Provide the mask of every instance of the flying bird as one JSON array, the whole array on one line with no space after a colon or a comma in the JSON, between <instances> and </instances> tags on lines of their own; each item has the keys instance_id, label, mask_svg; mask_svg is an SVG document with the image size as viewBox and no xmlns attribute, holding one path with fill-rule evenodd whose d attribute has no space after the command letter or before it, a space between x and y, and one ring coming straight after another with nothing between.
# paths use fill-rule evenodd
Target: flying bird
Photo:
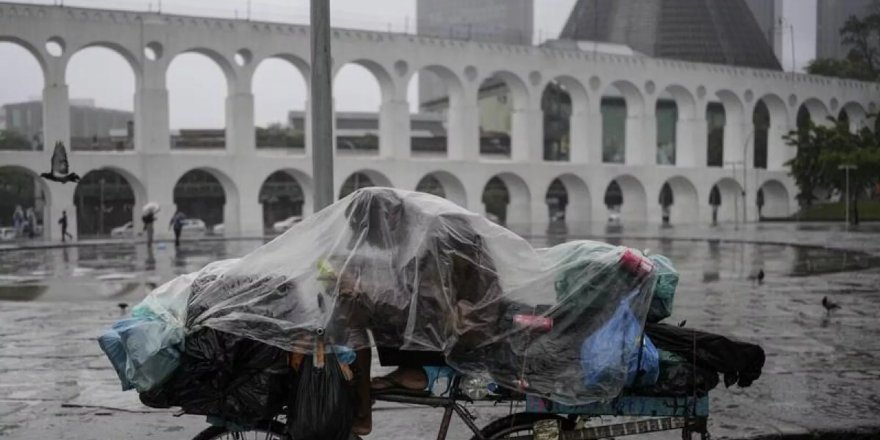
<instances>
[{"instance_id":1,"label":"flying bird","mask_svg":"<svg viewBox=\"0 0 880 440\"><path fill-rule=\"evenodd\" d=\"M822 305L826 310L826 312L830 314L833 310L836 310L842 308L838 304L831 302L833 301L828 300L827 296L825 296L822 300Z\"/></svg>"},{"instance_id":2,"label":"flying bird","mask_svg":"<svg viewBox=\"0 0 880 440\"><path fill-rule=\"evenodd\" d=\"M51 168L50 172L40 174L40 176L46 179L64 184L68 182L80 182L80 176L69 171L69 164L65 147L62 142L56 142L54 152L51 161Z\"/></svg>"}]
</instances>

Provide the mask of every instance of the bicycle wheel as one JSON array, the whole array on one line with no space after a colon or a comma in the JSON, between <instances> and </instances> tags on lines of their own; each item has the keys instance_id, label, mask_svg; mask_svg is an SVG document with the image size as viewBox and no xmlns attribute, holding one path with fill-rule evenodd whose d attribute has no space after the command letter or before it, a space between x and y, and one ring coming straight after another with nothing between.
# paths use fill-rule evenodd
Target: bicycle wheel
<instances>
[{"instance_id":1,"label":"bicycle wheel","mask_svg":"<svg viewBox=\"0 0 880 440\"><path fill-rule=\"evenodd\" d=\"M486 438L490 440L496 440L505 439L518 436L531 434L534 423L543 420L558 420L561 424L562 430L572 430L575 426L574 422L559 415L542 413L516 413L494 421L481 430L481 434ZM478 440L474 436L471 440Z\"/></svg>"},{"instance_id":2,"label":"bicycle wheel","mask_svg":"<svg viewBox=\"0 0 880 440\"><path fill-rule=\"evenodd\" d=\"M292 440L286 430L286 426L280 422L272 421L248 431L229 431L227 428L219 426L210 426L197 435L193 440Z\"/></svg>"}]
</instances>

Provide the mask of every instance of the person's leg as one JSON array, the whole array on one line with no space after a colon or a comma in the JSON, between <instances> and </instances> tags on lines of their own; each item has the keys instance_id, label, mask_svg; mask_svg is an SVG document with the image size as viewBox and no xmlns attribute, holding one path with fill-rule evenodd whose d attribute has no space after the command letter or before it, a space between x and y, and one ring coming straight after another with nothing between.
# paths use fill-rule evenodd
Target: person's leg
<instances>
[{"instance_id":1,"label":"person's leg","mask_svg":"<svg viewBox=\"0 0 880 440\"><path fill-rule=\"evenodd\" d=\"M62 242L66 242L66 238L68 234L67 235L66 228L64 227L62 227Z\"/></svg>"},{"instance_id":2,"label":"person's leg","mask_svg":"<svg viewBox=\"0 0 880 440\"><path fill-rule=\"evenodd\" d=\"M353 433L360 436L369 435L372 429L372 408L370 392L371 390L371 379L370 375L372 350L369 347L357 350L356 354L355 369L355 390L357 398L357 409L356 416L353 427Z\"/></svg>"},{"instance_id":3,"label":"person's leg","mask_svg":"<svg viewBox=\"0 0 880 440\"><path fill-rule=\"evenodd\" d=\"M180 238L181 232L182 232L180 228L174 228L175 240L175 247L179 247L180 243Z\"/></svg>"}]
</instances>

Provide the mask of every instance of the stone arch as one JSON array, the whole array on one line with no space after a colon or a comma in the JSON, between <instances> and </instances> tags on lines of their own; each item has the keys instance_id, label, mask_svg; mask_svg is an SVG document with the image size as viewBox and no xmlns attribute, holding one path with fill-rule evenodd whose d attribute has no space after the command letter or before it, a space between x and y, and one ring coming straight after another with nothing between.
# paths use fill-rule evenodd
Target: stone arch
<instances>
[{"instance_id":1,"label":"stone arch","mask_svg":"<svg viewBox=\"0 0 880 440\"><path fill-rule=\"evenodd\" d=\"M126 48L118 44L105 42L96 42L81 47L71 54L67 61L65 69L65 79L71 99L69 110L70 138L69 149L85 151L114 151L131 150L135 148L135 103L136 95L141 79L141 65ZM73 98L85 98L91 100L95 109L84 103L77 103ZM107 102L106 97L111 97L115 102ZM95 64L95 60L100 60L103 64ZM100 113L96 114L96 108L100 109Z\"/></svg>"},{"instance_id":2,"label":"stone arch","mask_svg":"<svg viewBox=\"0 0 880 440\"><path fill-rule=\"evenodd\" d=\"M728 177L724 177L715 183L711 188L708 203L716 214L717 222L732 222L741 221L744 207L744 202L742 193L743 189L739 182L732 178ZM713 197L713 192L717 192L718 200Z\"/></svg>"},{"instance_id":3,"label":"stone arch","mask_svg":"<svg viewBox=\"0 0 880 440\"><path fill-rule=\"evenodd\" d=\"M584 121L574 121L575 115L586 115L588 110L588 95L584 86L576 79L568 75L558 76L547 82L541 90L541 108L543 115L543 140L544 146L543 159L549 161L571 161L571 145L580 145L581 139L576 142L575 137L581 137L577 126Z\"/></svg>"},{"instance_id":4,"label":"stone arch","mask_svg":"<svg viewBox=\"0 0 880 440\"><path fill-rule=\"evenodd\" d=\"M46 87L46 62L41 52L24 40L0 35L0 58L4 59L4 64L0 71L0 79L8 84L14 83L14 87L3 86L9 90L5 94L2 104L25 103L18 106L13 115L7 115L7 120L5 125L6 135L0 145L0 150L27 150L38 151L46 149L44 137L45 130L41 106L28 103L32 96L41 96ZM12 58L21 58L22 62L6 64L7 57Z\"/></svg>"},{"instance_id":5,"label":"stone arch","mask_svg":"<svg viewBox=\"0 0 880 440\"><path fill-rule=\"evenodd\" d=\"M529 148L528 129L528 116L523 110L528 108L530 96L526 82L515 73L505 70L497 70L480 80L477 96L477 106L479 113L479 136L480 154L510 157L515 159L527 157Z\"/></svg>"},{"instance_id":6,"label":"stone arch","mask_svg":"<svg viewBox=\"0 0 880 440\"><path fill-rule=\"evenodd\" d=\"M571 173L567 173L556 177L548 188L545 198L550 205L550 189L553 185L553 182L559 182L565 190L565 197L564 206L560 206L561 210L564 214L565 223L570 226L581 225L589 223L591 219L591 209L592 203L589 189L585 181L579 177Z\"/></svg>"},{"instance_id":7,"label":"stone arch","mask_svg":"<svg viewBox=\"0 0 880 440\"><path fill-rule=\"evenodd\" d=\"M531 222L530 214L531 196L527 183L519 176L510 172L504 172L492 176L483 187L482 199L487 215L495 215L500 223L509 227L516 225L525 225ZM495 199L496 195L502 199Z\"/></svg>"},{"instance_id":8,"label":"stone arch","mask_svg":"<svg viewBox=\"0 0 880 440\"><path fill-rule=\"evenodd\" d=\"M423 186L426 179L431 178L435 179L443 194L434 194L445 198L463 207L467 207L467 197L466 190L462 182L454 175L447 171L438 170L427 174L421 178L416 187L416 191L420 191L420 186Z\"/></svg>"},{"instance_id":9,"label":"stone arch","mask_svg":"<svg viewBox=\"0 0 880 440\"><path fill-rule=\"evenodd\" d=\"M465 103L464 90L460 78L449 68L441 65L431 64L412 71L406 79L408 102L416 96L418 102L409 102L410 120L410 148L413 153L432 154L442 153L448 157L461 157L463 144L465 140L463 125L460 119L460 114ZM440 97L432 96L421 96L422 89L437 93L440 89L446 89L439 93ZM412 117L413 110L423 118L417 120Z\"/></svg>"},{"instance_id":10,"label":"stone arch","mask_svg":"<svg viewBox=\"0 0 880 440\"><path fill-rule=\"evenodd\" d=\"M804 108L808 111L811 119L816 125L824 125L828 124L828 117L831 116L827 106L820 100L816 98L809 98L802 103L799 109Z\"/></svg>"},{"instance_id":11,"label":"stone arch","mask_svg":"<svg viewBox=\"0 0 880 440\"><path fill-rule=\"evenodd\" d=\"M50 186L39 176L38 172L25 167L14 165L0 165L0 226L14 226L11 224L16 206L20 205L25 212L28 207L34 207L36 216L43 226L43 237L49 237L53 236L51 227L58 222L51 217L52 195ZM36 194L36 189L40 190L40 194Z\"/></svg>"},{"instance_id":12,"label":"stone arch","mask_svg":"<svg viewBox=\"0 0 880 440\"><path fill-rule=\"evenodd\" d=\"M0 43L10 43L22 48L31 54L40 68L43 84L45 84L45 79L47 75L47 62L42 53L37 47L26 40L10 35L0 35Z\"/></svg>"},{"instance_id":13,"label":"stone arch","mask_svg":"<svg viewBox=\"0 0 880 440\"><path fill-rule=\"evenodd\" d=\"M218 224L223 224L228 235L238 233L240 228L239 209L239 193L235 182L224 172L212 167L196 167L181 173L177 178L173 190L176 209L181 211L189 218L198 218L204 221L209 229ZM216 183L221 191L217 192ZM180 187L184 183L188 187Z\"/></svg>"},{"instance_id":14,"label":"stone arch","mask_svg":"<svg viewBox=\"0 0 880 440\"><path fill-rule=\"evenodd\" d=\"M165 73L168 96L168 116L172 130L171 137L171 148L225 149L231 140L226 138L226 129L230 124L228 112L223 112L221 126L216 126L214 121L209 122L189 120L181 125L190 123L190 127L182 126L176 127L178 117L190 118L198 113L184 111L179 108L190 104L176 96L175 88L181 89L192 86L188 84L175 87L174 68L176 62L180 62L182 56L188 57L190 61L183 57L185 64L195 62L204 63L205 58L211 61L204 65L214 65L219 69L220 77L211 78L211 75L204 75L199 79L201 86L217 81L223 82L226 88L220 89L227 92L209 93L199 97L204 99L201 105L219 108L226 108L227 102L226 98L233 92L235 86L236 74L229 60L213 50L201 48L195 48L176 53L169 58ZM189 129L186 131L180 131L176 129ZM185 81L191 81L188 77Z\"/></svg>"},{"instance_id":15,"label":"stone arch","mask_svg":"<svg viewBox=\"0 0 880 440\"><path fill-rule=\"evenodd\" d=\"M706 115L708 132L707 139L707 165L712 166L724 167L724 162L744 160L748 155L744 150L754 141L748 137L753 135L749 130L747 122L745 105L737 94L729 90L719 90L715 94L721 107L717 108L717 103L711 102L707 104Z\"/></svg>"},{"instance_id":16,"label":"stone arch","mask_svg":"<svg viewBox=\"0 0 880 440\"><path fill-rule=\"evenodd\" d=\"M130 51L128 47L113 41L94 41L76 48L70 51L70 55L68 59L68 65L70 60L74 58L77 54L85 50L93 48L101 48L109 50L115 53L121 57L127 62L133 73L136 87L140 86L142 79L142 66L139 57Z\"/></svg>"},{"instance_id":17,"label":"stone arch","mask_svg":"<svg viewBox=\"0 0 880 440\"><path fill-rule=\"evenodd\" d=\"M375 61L367 59L354 59L340 63L338 69L334 70L333 79L334 83L339 73L346 65L351 64L357 65L369 71L376 80L379 87L381 102L387 102L393 100L396 94L395 83L389 71L381 64Z\"/></svg>"},{"instance_id":18,"label":"stone arch","mask_svg":"<svg viewBox=\"0 0 880 440\"><path fill-rule=\"evenodd\" d=\"M250 87L253 96L255 148L292 149L305 150L308 143L307 110L306 106L309 98L309 66L305 61L294 55L283 53L263 58L254 62ZM270 112L270 107L274 112Z\"/></svg>"},{"instance_id":19,"label":"stone arch","mask_svg":"<svg viewBox=\"0 0 880 440\"><path fill-rule=\"evenodd\" d=\"M308 175L298 170L286 168L272 172L262 181L259 192L258 200L262 207L263 229L271 229L274 223L295 216L304 217L309 214L310 201L307 200L311 191L311 183Z\"/></svg>"},{"instance_id":20,"label":"stone arch","mask_svg":"<svg viewBox=\"0 0 880 440\"><path fill-rule=\"evenodd\" d=\"M697 223L699 219L699 200L697 190L695 186L688 178L681 176L675 176L666 180L664 184L661 188L661 194L664 186L667 186L671 192L671 200L664 200L662 193L659 197L659 201L664 217L668 214L669 223L674 224L678 224Z\"/></svg>"},{"instance_id":21,"label":"stone arch","mask_svg":"<svg viewBox=\"0 0 880 440\"><path fill-rule=\"evenodd\" d=\"M642 130L640 117L644 113L645 105L645 99L640 89L631 82L624 80L619 80L608 85L602 94L600 105L600 109L602 117L602 161L608 163L624 163L635 160L641 146L641 139L640 134Z\"/></svg>"},{"instance_id":22,"label":"stone arch","mask_svg":"<svg viewBox=\"0 0 880 440\"><path fill-rule=\"evenodd\" d=\"M759 219L770 218L787 218L792 214L790 204L791 200L787 189L784 184L776 180L771 179L763 182L758 191L761 195L757 198Z\"/></svg>"},{"instance_id":23,"label":"stone arch","mask_svg":"<svg viewBox=\"0 0 880 440\"><path fill-rule=\"evenodd\" d=\"M613 212L618 212L620 217L620 222L631 223L644 223L648 221L647 214L647 200L645 188L639 179L629 174L619 175L612 179L606 187L604 194L604 201L603 205L606 209L606 219ZM619 194L613 193L619 189Z\"/></svg>"},{"instance_id":24,"label":"stone arch","mask_svg":"<svg viewBox=\"0 0 880 440\"><path fill-rule=\"evenodd\" d=\"M343 198L360 188L377 186L380 187L393 187L391 180L381 172L370 169L361 169L350 174L342 183L339 190L339 199Z\"/></svg>"},{"instance_id":25,"label":"stone arch","mask_svg":"<svg viewBox=\"0 0 880 440\"><path fill-rule=\"evenodd\" d=\"M837 116L839 120L843 119L843 115L846 115L846 119L848 119L850 131L856 132L865 127L869 127L868 120L868 113L864 106L856 102L848 102L842 106L840 111Z\"/></svg>"},{"instance_id":26,"label":"stone arch","mask_svg":"<svg viewBox=\"0 0 880 440\"><path fill-rule=\"evenodd\" d=\"M114 228L122 226L130 221L135 228L139 223L141 207L146 203L146 192L143 184L131 173L117 167L104 167L91 170L83 174L81 180L76 185L72 203L76 208L76 216L77 232L79 236L108 236Z\"/></svg>"},{"instance_id":27,"label":"stone arch","mask_svg":"<svg viewBox=\"0 0 880 440\"><path fill-rule=\"evenodd\" d=\"M195 53L206 57L212 60L223 73L227 88L227 95L234 92L234 87L237 76L235 69L231 61L221 53L213 49L201 47L194 47L177 52L168 58L168 62L166 66L166 79L171 66L175 59L181 55Z\"/></svg>"}]
</instances>

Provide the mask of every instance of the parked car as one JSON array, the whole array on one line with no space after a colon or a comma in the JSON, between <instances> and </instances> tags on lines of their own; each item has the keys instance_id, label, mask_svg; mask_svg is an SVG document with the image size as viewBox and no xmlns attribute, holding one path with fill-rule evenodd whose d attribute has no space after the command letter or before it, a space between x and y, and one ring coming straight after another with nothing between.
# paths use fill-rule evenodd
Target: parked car
<instances>
[{"instance_id":1,"label":"parked car","mask_svg":"<svg viewBox=\"0 0 880 440\"><path fill-rule=\"evenodd\" d=\"M204 221L200 219L189 218L183 220L182 231L183 235L194 233L203 234L208 230Z\"/></svg>"},{"instance_id":2,"label":"parked car","mask_svg":"<svg viewBox=\"0 0 880 440\"><path fill-rule=\"evenodd\" d=\"M224 223L220 223L213 226L211 230L212 234L217 235L224 235L225 233L225 225Z\"/></svg>"},{"instance_id":3,"label":"parked car","mask_svg":"<svg viewBox=\"0 0 880 440\"><path fill-rule=\"evenodd\" d=\"M0 227L0 240L12 240L16 238L16 232L14 228L12 227Z\"/></svg>"},{"instance_id":4,"label":"parked car","mask_svg":"<svg viewBox=\"0 0 880 440\"><path fill-rule=\"evenodd\" d=\"M273 226L274 231L279 232L283 232L288 230L294 225L302 220L302 216L293 216L284 220L274 223Z\"/></svg>"},{"instance_id":5,"label":"parked car","mask_svg":"<svg viewBox=\"0 0 880 440\"><path fill-rule=\"evenodd\" d=\"M134 234L134 227L132 222L128 222L123 225L112 229L110 234L112 238L113 237L121 238L126 237L132 237Z\"/></svg>"}]
</instances>

